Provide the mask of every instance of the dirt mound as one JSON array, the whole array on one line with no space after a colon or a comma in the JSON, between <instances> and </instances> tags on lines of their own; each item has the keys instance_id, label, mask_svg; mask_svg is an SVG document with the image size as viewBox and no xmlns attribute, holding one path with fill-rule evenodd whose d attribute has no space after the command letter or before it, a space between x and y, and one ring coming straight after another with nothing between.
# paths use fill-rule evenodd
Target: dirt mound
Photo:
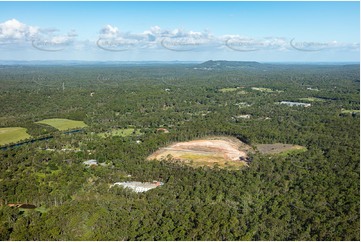
<instances>
[{"instance_id":1,"label":"dirt mound","mask_svg":"<svg viewBox=\"0 0 361 242\"><path fill-rule=\"evenodd\" d=\"M147 158L149 160L159 160L171 158L173 160L178 160L192 165L193 166L204 166L204 165L213 167L216 163L220 167L229 167L229 168L247 165L248 156L247 153L251 148L247 145L236 139L225 137L219 137L217 138L213 138L176 143L164 148L158 150Z\"/></svg>"}]
</instances>

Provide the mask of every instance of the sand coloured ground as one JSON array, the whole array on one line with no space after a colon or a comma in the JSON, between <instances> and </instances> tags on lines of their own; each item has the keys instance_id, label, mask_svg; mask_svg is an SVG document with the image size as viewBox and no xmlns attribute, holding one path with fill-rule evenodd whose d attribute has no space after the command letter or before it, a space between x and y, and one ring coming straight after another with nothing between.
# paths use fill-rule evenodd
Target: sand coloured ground
<instances>
[{"instance_id":1,"label":"sand coloured ground","mask_svg":"<svg viewBox=\"0 0 361 242\"><path fill-rule=\"evenodd\" d=\"M228 139L215 139L195 140L193 141L176 143L164 148L160 149L148 157L148 161L153 159L160 160L170 157L174 160L178 160L187 163L192 163L193 166L213 166L217 163L220 167L235 166L240 167L248 164L244 161L248 158L247 152L251 148L237 139Z\"/></svg>"}]
</instances>

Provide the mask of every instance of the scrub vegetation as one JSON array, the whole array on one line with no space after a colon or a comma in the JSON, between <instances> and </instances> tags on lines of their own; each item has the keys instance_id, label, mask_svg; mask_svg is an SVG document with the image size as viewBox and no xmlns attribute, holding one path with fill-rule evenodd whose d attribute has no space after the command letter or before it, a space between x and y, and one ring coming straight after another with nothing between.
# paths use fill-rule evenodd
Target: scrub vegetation
<instances>
[{"instance_id":1,"label":"scrub vegetation","mask_svg":"<svg viewBox=\"0 0 361 242\"><path fill-rule=\"evenodd\" d=\"M9 65L0 67L0 137L2 146L0 152L0 240L223 240L360 240L360 100L359 65L283 65L246 62L209 61L202 64L155 64L121 65L102 64L96 65L31 66ZM212 153L207 146L198 147L198 153L184 153L182 162L171 156L159 160L147 158L159 150L176 144L208 139L207 137L231 137L254 152L246 152L248 161L222 160L224 156ZM148 182L159 181L165 184L143 193L136 193L118 186L110 187L114 183L127 181ZM285 100L291 102L309 101L313 104L309 107L282 105L277 104ZM31 136L33 141L12 146ZM86 161L94 162L89 166L82 163Z\"/></svg>"}]
</instances>

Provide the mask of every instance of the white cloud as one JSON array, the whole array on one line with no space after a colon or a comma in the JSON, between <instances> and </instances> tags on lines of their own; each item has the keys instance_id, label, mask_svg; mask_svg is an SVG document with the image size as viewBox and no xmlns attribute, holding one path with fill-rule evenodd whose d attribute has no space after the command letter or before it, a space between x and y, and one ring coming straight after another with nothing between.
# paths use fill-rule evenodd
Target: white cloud
<instances>
[{"instance_id":1,"label":"white cloud","mask_svg":"<svg viewBox=\"0 0 361 242\"><path fill-rule=\"evenodd\" d=\"M100 30L100 35L101 33L102 38L112 38L117 37L120 33L118 28L116 27L111 26L113 25L106 25L105 27Z\"/></svg>"},{"instance_id":2,"label":"white cloud","mask_svg":"<svg viewBox=\"0 0 361 242\"><path fill-rule=\"evenodd\" d=\"M15 19L11 19L2 23L0 23L0 42L4 43L13 42L25 41L33 37L39 33L39 29L38 27L30 26L27 25L22 23Z\"/></svg>"},{"instance_id":3,"label":"white cloud","mask_svg":"<svg viewBox=\"0 0 361 242\"><path fill-rule=\"evenodd\" d=\"M151 48L164 48L170 50L179 51L192 50L208 47L210 47L210 44L214 44L216 39L208 32L203 32L187 31L183 29L176 29L170 30L162 29L158 26L154 26L149 29L139 33L122 32L116 27L107 24L100 32L98 43L98 46L103 49L113 51L130 49L139 48L137 49Z\"/></svg>"},{"instance_id":4,"label":"white cloud","mask_svg":"<svg viewBox=\"0 0 361 242\"><path fill-rule=\"evenodd\" d=\"M71 30L68 34L60 34L58 29L52 28L40 28L35 26L31 26L23 23L15 19L11 19L4 22L0 24L0 45L4 48L8 47L9 48L22 47L20 48L32 47L39 50L48 51L55 51L62 50L66 47L72 44L77 36L75 30Z\"/></svg>"}]
</instances>

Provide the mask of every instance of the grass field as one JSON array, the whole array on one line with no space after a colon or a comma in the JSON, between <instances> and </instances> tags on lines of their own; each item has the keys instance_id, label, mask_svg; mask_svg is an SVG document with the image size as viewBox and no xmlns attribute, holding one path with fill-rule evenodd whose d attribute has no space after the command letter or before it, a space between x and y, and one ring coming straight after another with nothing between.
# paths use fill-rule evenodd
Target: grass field
<instances>
[{"instance_id":1,"label":"grass field","mask_svg":"<svg viewBox=\"0 0 361 242\"><path fill-rule=\"evenodd\" d=\"M54 118L56 119L47 119L36 122L36 123L41 124L45 124L53 127L61 131L63 131L71 129L87 127L87 125L82 121L78 121L67 119L58 119Z\"/></svg>"},{"instance_id":2,"label":"grass field","mask_svg":"<svg viewBox=\"0 0 361 242\"><path fill-rule=\"evenodd\" d=\"M138 135L143 134L138 130L133 129L135 128L129 128L125 129L116 129L108 132L104 132L99 134L98 135L104 138L110 136L120 136L125 137L133 135Z\"/></svg>"},{"instance_id":3,"label":"grass field","mask_svg":"<svg viewBox=\"0 0 361 242\"><path fill-rule=\"evenodd\" d=\"M31 137L30 135L26 133L26 129L25 128L17 127L9 127L5 128L0 128L0 145L4 145L6 144L19 142L20 140L27 139Z\"/></svg>"}]
</instances>

